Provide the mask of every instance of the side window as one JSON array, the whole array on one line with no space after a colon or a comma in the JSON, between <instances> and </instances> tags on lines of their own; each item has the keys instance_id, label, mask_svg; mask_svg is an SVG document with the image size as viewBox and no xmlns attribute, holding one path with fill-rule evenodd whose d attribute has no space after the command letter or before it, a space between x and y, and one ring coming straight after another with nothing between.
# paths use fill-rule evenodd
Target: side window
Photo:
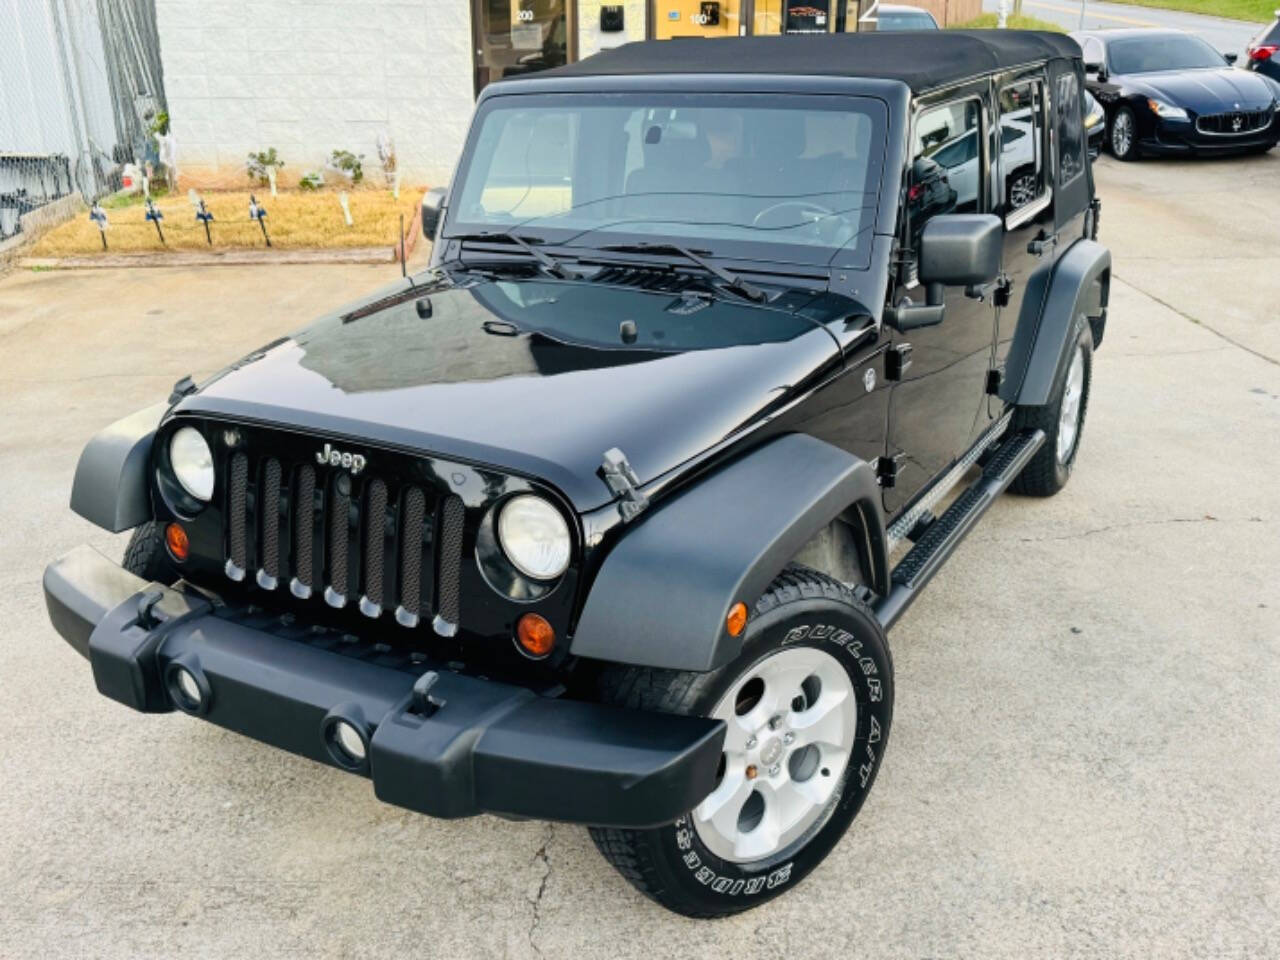
<instances>
[{"instance_id":1,"label":"side window","mask_svg":"<svg viewBox=\"0 0 1280 960\"><path fill-rule=\"evenodd\" d=\"M907 208L911 246L915 245L929 218L941 214L984 210L981 189L981 110L975 98L926 109L917 115L913 135Z\"/></svg>"},{"instance_id":2,"label":"side window","mask_svg":"<svg viewBox=\"0 0 1280 960\"><path fill-rule=\"evenodd\" d=\"M1002 89L999 96L1000 149L1000 175L1004 184L1005 214L1030 204L1046 195L1048 185L1044 150L1043 85L1039 80L1010 85Z\"/></svg>"},{"instance_id":3,"label":"side window","mask_svg":"<svg viewBox=\"0 0 1280 960\"><path fill-rule=\"evenodd\" d=\"M1085 170L1085 139L1083 125L1083 107L1080 94L1080 88L1076 74L1072 72L1060 76L1057 80L1053 104L1058 136L1058 183L1060 187L1070 183Z\"/></svg>"}]
</instances>

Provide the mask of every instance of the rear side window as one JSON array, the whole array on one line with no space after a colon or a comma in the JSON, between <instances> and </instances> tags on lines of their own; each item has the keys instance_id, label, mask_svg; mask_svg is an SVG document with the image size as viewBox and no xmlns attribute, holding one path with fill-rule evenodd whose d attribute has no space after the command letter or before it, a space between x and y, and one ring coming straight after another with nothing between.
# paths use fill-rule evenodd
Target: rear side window
<instances>
[{"instance_id":1,"label":"rear side window","mask_svg":"<svg viewBox=\"0 0 1280 960\"><path fill-rule=\"evenodd\" d=\"M1053 106L1058 135L1059 153L1059 186L1064 185L1072 181L1084 171L1085 160L1085 138L1083 126L1083 109L1077 75L1073 72L1060 76L1057 80Z\"/></svg>"},{"instance_id":2,"label":"rear side window","mask_svg":"<svg viewBox=\"0 0 1280 960\"><path fill-rule=\"evenodd\" d=\"M1001 89L999 96L1001 142L1000 159L1000 172L1004 182L1005 214L1033 203L1045 195L1049 187L1044 152L1043 84L1037 80L1018 83Z\"/></svg>"}]
</instances>

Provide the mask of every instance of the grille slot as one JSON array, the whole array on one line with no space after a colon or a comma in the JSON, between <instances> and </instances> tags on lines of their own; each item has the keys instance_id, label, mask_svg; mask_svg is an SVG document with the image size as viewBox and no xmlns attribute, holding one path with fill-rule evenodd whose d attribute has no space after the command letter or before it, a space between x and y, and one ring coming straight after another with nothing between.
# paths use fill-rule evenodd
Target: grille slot
<instances>
[{"instance_id":1,"label":"grille slot","mask_svg":"<svg viewBox=\"0 0 1280 960\"><path fill-rule=\"evenodd\" d=\"M329 496L329 521L328 538L329 568L329 584L324 593L325 601L335 608L345 607L349 580L348 564L350 517L350 505L349 484L344 475L339 475L333 483Z\"/></svg>"},{"instance_id":2,"label":"grille slot","mask_svg":"<svg viewBox=\"0 0 1280 960\"><path fill-rule=\"evenodd\" d=\"M315 470L309 465L304 465L297 471L297 487L293 505L294 553L294 576L290 586L292 594L302 599L310 598L312 591L314 568L313 548L315 519Z\"/></svg>"},{"instance_id":3,"label":"grille slot","mask_svg":"<svg viewBox=\"0 0 1280 960\"><path fill-rule=\"evenodd\" d=\"M421 489L414 487L406 490L402 508L403 516L400 531L401 545L400 558L401 592L400 602L395 615L398 622L407 627L416 627L419 621L422 590L422 554L423 550L422 533L425 516L425 497Z\"/></svg>"},{"instance_id":4,"label":"grille slot","mask_svg":"<svg viewBox=\"0 0 1280 960\"><path fill-rule=\"evenodd\" d=\"M456 632L459 621L460 593L460 580L464 510L461 499L454 494L445 499L442 507L438 554L439 562L437 615L432 627L442 636L453 636Z\"/></svg>"},{"instance_id":5,"label":"grille slot","mask_svg":"<svg viewBox=\"0 0 1280 960\"><path fill-rule=\"evenodd\" d=\"M263 469L262 488L259 497L261 520L260 563L257 578L258 585L267 590L273 590L278 586L279 568L280 521L279 509L281 481L281 466L278 460L271 458L266 461Z\"/></svg>"},{"instance_id":6,"label":"grille slot","mask_svg":"<svg viewBox=\"0 0 1280 960\"><path fill-rule=\"evenodd\" d=\"M368 486L365 520L365 591L360 603L360 610L367 616L375 618L381 615L383 605L387 499L387 487L381 479L373 479Z\"/></svg>"},{"instance_id":7,"label":"grille slot","mask_svg":"<svg viewBox=\"0 0 1280 960\"><path fill-rule=\"evenodd\" d=\"M358 610L374 620L391 611L399 625L414 629L427 620L441 636L454 636L460 621L462 561L466 510L460 497L450 494L437 499L429 488L400 483L390 474L379 476L357 475L280 458L277 447L271 455L255 456L253 446L234 452L227 462L226 575L236 581L244 580L246 569L256 569L256 585L271 591L287 581L290 594L304 601L322 598L331 607L344 608L358 597Z\"/></svg>"},{"instance_id":8,"label":"grille slot","mask_svg":"<svg viewBox=\"0 0 1280 960\"><path fill-rule=\"evenodd\" d=\"M225 570L228 577L235 581L244 580L247 564L248 457L242 453L232 455L229 467L228 538L229 554Z\"/></svg>"}]
</instances>

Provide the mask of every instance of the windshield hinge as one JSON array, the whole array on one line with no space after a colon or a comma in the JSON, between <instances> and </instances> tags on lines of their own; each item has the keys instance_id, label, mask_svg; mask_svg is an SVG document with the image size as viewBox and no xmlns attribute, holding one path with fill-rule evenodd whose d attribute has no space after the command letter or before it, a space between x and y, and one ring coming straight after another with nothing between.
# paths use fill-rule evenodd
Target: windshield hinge
<instances>
[{"instance_id":1,"label":"windshield hinge","mask_svg":"<svg viewBox=\"0 0 1280 960\"><path fill-rule=\"evenodd\" d=\"M603 478L612 492L620 498L618 504L619 512L624 523L631 521L649 506L649 499L638 489L640 480L621 449L614 447L604 453L601 470Z\"/></svg>"}]
</instances>

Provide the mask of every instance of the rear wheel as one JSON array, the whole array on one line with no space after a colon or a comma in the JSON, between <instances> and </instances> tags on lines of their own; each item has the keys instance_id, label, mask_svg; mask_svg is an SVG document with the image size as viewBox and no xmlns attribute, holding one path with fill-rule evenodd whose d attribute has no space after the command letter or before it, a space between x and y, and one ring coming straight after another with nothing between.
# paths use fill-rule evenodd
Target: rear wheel
<instances>
[{"instance_id":1,"label":"rear wheel","mask_svg":"<svg viewBox=\"0 0 1280 960\"><path fill-rule=\"evenodd\" d=\"M1035 496L1050 496L1062 489L1070 478L1081 439L1090 394L1093 346L1090 324L1080 315L1073 328L1072 351L1052 390L1048 404L1036 407L1020 407L1016 410L1013 423L1015 430L1039 429L1045 431L1046 441L1010 486L1012 492Z\"/></svg>"},{"instance_id":2,"label":"rear wheel","mask_svg":"<svg viewBox=\"0 0 1280 960\"><path fill-rule=\"evenodd\" d=\"M612 668L602 679L602 698L633 708L716 717L726 722L726 737L714 790L697 807L671 825L647 830L592 828L591 835L603 855L642 893L675 912L699 918L731 914L759 905L793 886L824 859L851 824L873 783L888 736L893 702L892 666L885 637L870 610L838 582L814 571L792 566L779 576L755 606L738 659L707 674L637 668Z\"/></svg>"},{"instance_id":3,"label":"rear wheel","mask_svg":"<svg viewBox=\"0 0 1280 960\"><path fill-rule=\"evenodd\" d=\"M1139 154L1137 142L1136 121L1132 110L1127 107L1120 107L1116 112L1112 120L1110 134L1110 143L1113 153L1118 160L1127 161L1137 160Z\"/></svg>"}]
</instances>

